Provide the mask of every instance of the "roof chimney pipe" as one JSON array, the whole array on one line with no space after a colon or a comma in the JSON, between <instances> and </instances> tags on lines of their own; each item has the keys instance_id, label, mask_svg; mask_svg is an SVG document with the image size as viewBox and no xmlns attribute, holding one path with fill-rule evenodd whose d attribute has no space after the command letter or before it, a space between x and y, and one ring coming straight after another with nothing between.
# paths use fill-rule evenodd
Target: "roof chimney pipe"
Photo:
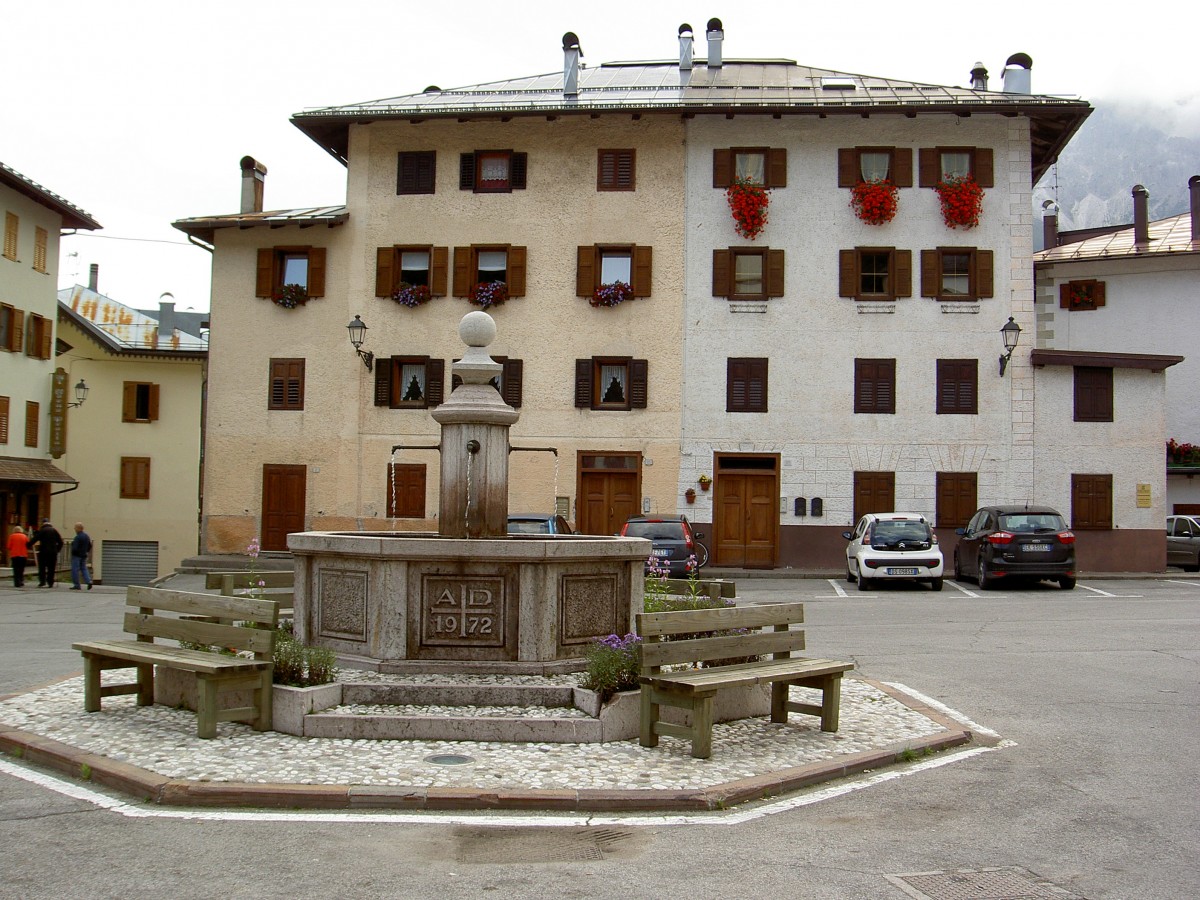
<instances>
[{"instance_id":1,"label":"roof chimney pipe","mask_svg":"<svg viewBox=\"0 0 1200 900\"><path fill-rule=\"evenodd\" d=\"M562 42L564 57L564 95L570 97L578 97L578 83L580 63L580 59L583 55L578 36L573 32L568 32L563 35Z\"/></svg>"},{"instance_id":2,"label":"roof chimney pipe","mask_svg":"<svg viewBox=\"0 0 1200 900\"><path fill-rule=\"evenodd\" d=\"M988 72L981 61L977 61L970 73L971 77L971 89L979 91L984 91L988 90Z\"/></svg>"},{"instance_id":3,"label":"roof chimney pipe","mask_svg":"<svg viewBox=\"0 0 1200 900\"><path fill-rule=\"evenodd\" d=\"M98 293L98 274L99 264L92 263L89 267L89 279L88 286L91 291Z\"/></svg>"},{"instance_id":4,"label":"roof chimney pipe","mask_svg":"<svg viewBox=\"0 0 1200 900\"><path fill-rule=\"evenodd\" d=\"M1003 86L1003 91L1008 93L1031 94L1031 73L1032 61L1031 57L1024 53L1015 53L1009 57L1005 64L1005 68L1002 74Z\"/></svg>"},{"instance_id":5,"label":"roof chimney pipe","mask_svg":"<svg viewBox=\"0 0 1200 900\"><path fill-rule=\"evenodd\" d=\"M1132 190L1134 217L1134 240L1135 246L1143 246L1149 244L1148 215L1148 192L1142 184L1136 184Z\"/></svg>"},{"instance_id":6,"label":"roof chimney pipe","mask_svg":"<svg viewBox=\"0 0 1200 900\"><path fill-rule=\"evenodd\" d=\"M250 156L244 156L239 163L242 170L241 213L262 213L264 200L263 196L265 179L267 167Z\"/></svg>"},{"instance_id":7,"label":"roof chimney pipe","mask_svg":"<svg viewBox=\"0 0 1200 900\"><path fill-rule=\"evenodd\" d=\"M1200 241L1200 175L1194 175L1189 179L1191 231L1190 235L1192 243Z\"/></svg>"},{"instance_id":8,"label":"roof chimney pipe","mask_svg":"<svg viewBox=\"0 0 1200 900\"><path fill-rule=\"evenodd\" d=\"M1043 213L1043 249L1048 250L1058 246L1058 233L1057 206L1054 201L1048 199L1042 203Z\"/></svg>"},{"instance_id":9,"label":"roof chimney pipe","mask_svg":"<svg viewBox=\"0 0 1200 900\"><path fill-rule=\"evenodd\" d=\"M678 32L679 46L679 67L681 71L690 71L693 67L693 30L689 23L684 23L679 26Z\"/></svg>"},{"instance_id":10,"label":"roof chimney pipe","mask_svg":"<svg viewBox=\"0 0 1200 900\"><path fill-rule=\"evenodd\" d=\"M719 68L723 65L722 54L722 46L724 34L721 20L714 17L708 21L706 35L708 52L707 61L708 68Z\"/></svg>"}]
</instances>

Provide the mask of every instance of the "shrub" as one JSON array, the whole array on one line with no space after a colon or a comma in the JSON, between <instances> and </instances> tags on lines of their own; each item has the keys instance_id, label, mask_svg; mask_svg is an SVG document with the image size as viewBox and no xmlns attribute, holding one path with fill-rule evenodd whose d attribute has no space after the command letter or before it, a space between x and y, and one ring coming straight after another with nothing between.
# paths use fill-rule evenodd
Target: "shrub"
<instances>
[{"instance_id":1,"label":"shrub","mask_svg":"<svg viewBox=\"0 0 1200 900\"><path fill-rule=\"evenodd\" d=\"M314 686L333 682L337 676L336 654L332 650L303 646L288 634L281 630L277 635L274 654L273 683L297 687Z\"/></svg>"},{"instance_id":2,"label":"shrub","mask_svg":"<svg viewBox=\"0 0 1200 900\"><path fill-rule=\"evenodd\" d=\"M640 657L639 650L640 638L631 633L622 637L614 634L593 643L586 652L587 667L582 686L600 694L602 702L606 702L617 692L637 689L639 685L639 673Z\"/></svg>"}]
</instances>

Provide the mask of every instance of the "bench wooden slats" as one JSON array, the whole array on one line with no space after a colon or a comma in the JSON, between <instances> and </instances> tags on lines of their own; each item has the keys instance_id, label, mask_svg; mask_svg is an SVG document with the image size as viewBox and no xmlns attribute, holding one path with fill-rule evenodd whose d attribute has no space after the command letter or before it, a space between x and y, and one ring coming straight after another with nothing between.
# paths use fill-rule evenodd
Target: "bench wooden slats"
<instances>
[{"instance_id":1,"label":"bench wooden slats","mask_svg":"<svg viewBox=\"0 0 1200 900\"><path fill-rule=\"evenodd\" d=\"M781 624L802 624L804 620L803 603L780 603L749 606L736 606L711 609L638 614L640 636L644 638L692 631L721 630L741 628L756 628Z\"/></svg>"},{"instance_id":2,"label":"bench wooden slats","mask_svg":"<svg viewBox=\"0 0 1200 900\"><path fill-rule=\"evenodd\" d=\"M122 660L137 663L162 664L177 669L214 675L234 671L259 670L271 664L267 661L247 659L165 645L123 641L98 641L74 644L73 649L104 655L107 659Z\"/></svg>"},{"instance_id":3,"label":"bench wooden slats","mask_svg":"<svg viewBox=\"0 0 1200 900\"><path fill-rule=\"evenodd\" d=\"M251 651L257 653L272 652L274 635L264 629L240 627L230 632L229 625L198 620L173 619L140 612L126 612L124 619L124 630L128 633L158 638L220 646L230 649Z\"/></svg>"},{"instance_id":4,"label":"bench wooden slats","mask_svg":"<svg viewBox=\"0 0 1200 900\"><path fill-rule=\"evenodd\" d=\"M232 595L232 590L244 590L259 586L258 581L264 582L261 586L268 589L293 587L294 573L289 571L272 571L252 573L248 571L206 573L205 586L207 590L219 590L227 596Z\"/></svg>"},{"instance_id":5,"label":"bench wooden slats","mask_svg":"<svg viewBox=\"0 0 1200 900\"><path fill-rule=\"evenodd\" d=\"M127 605L154 610L173 612L185 615L217 618L232 621L242 621L274 625L277 620L277 608L273 600L185 592L136 586L129 586L127 590Z\"/></svg>"},{"instance_id":6,"label":"bench wooden slats","mask_svg":"<svg viewBox=\"0 0 1200 900\"><path fill-rule=\"evenodd\" d=\"M852 664L839 661L823 659L790 659L786 660L764 660L736 665L697 669L685 672L675 672L665 673L662 680L678 686L680 690L700 693L726 687L744 686L770 683L782 679L791 680L798 676L812 677L835 672L844 672L853 668ZM657 680L649 676L652 682Z\"/></svg>"},{"instance_id":7,"label":"bench wooden slats","mask_svg":"<svg viewBox=\"0 0 1200 900\"><path fill-rule=\"evenodd\" d=\"M643 666L663 666L695 661L757 656L805 649L804 631L783 631L779 632L761 632L743 635L735 635L643 643L641 650Z\"/></svg>"}]
</instances>

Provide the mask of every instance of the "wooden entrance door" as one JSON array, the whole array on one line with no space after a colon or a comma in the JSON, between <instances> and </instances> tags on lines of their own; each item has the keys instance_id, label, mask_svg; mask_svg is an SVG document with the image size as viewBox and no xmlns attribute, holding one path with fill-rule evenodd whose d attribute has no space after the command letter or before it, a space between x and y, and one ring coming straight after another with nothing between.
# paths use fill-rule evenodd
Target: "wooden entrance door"
<instances>
[{"instance_id":1,"label":"wooden entrance door","mask_svg":"<svg viewBox=\"0 0 1200 900\"><path fill-rule=\"evenodd\" d=\"M627 519L639 513L639 469L640 457L633 455L606 455L580 454L580 487L578 495L576 530L584 534L618 535Z\"/></svg>"},{"instance_id":2,"label":"wooden entrance door","mask_svg":"<svg viewBox=\"0 0 1200 900\"><path fill-rule=\"evenodd\" d=\"M263 469L261 536L261 549L265 551L287 551L287 534L303 531L305 522L306 482L306 467L302 465L288 465L264 464Z\"/></svg>"},{"instance_id":3,"label":"wooden entrance door","mask_svg":"<svg viewBox=\"0 0 1200 900\"><path fill-rule=\"evenodd\" d=\"M776 471L737 471L728 467L732 461L724 460L725 466L720 467L715 485L713 539L714 565L754 568L771 568L776 564L778 535L778 484Z\"/></svg>"}]
</instances>

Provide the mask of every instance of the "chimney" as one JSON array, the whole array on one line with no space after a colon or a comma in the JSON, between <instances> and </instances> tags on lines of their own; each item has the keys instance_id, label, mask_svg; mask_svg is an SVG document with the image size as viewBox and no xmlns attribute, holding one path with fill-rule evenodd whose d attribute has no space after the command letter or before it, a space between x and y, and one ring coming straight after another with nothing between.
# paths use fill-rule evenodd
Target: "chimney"
<instances>
[{"instance_id":1,"label":"chimney","mask_svg":"<svg viewBox=\"0 0 1200 900\"><path fill-rule=\"evenodd\" d=\"M1139 184L1134 186L1132 190L1134 217L1134 240L1135 246L1148 244L1150 240L1148 226L1148 192L1143 185Z\"/></svg>"},{"instance_id":2,"label":"chimney","mask_svg":"<svg viewBox=\"0 0 1200 900\"><path fill-rule=\"evenodd\" d=\"M175 304L173 295L165 291L159 298L159 306L158 325L155 333L156 341L156 348L165 344L169 345L170 339L176 329L175 318ZM164 298L170 298L170 302L166 302Z\"/></svg>"},{"instance_id":3,"label":"chimney","mask_svg":"<svg viewBox=\"0 0 1200 900\"><path fill-rule=\"evenodd\" d=\"M582 54L578 36L572 32L568 32L563 35L562 42L564 57L564 85L563 92L566 97L578 97L578 84L580 61Z\"/></svg>"},{"instance_id":4,"label":"chimney","mask_svg":"<svg viewBox=\"0 0 1200 900\"><path fill-rule=\"evenodd\" d=\"M720 19L714 17L708 21L706 34L708 51L707 64L709 68L719 68L723 65L722 54L722 44L724 35L723 26Z\"/></svg>"},{"instance_id":5,"label":"chimney","mask_svg":"<svg viewBox=\"0 0 1200 900\"><path fill-rule=\"evenodd\" d=\"M1188 183L1190 195L1190 211L1191 229L1190 236L1192 242L1200 241L1200 175L1195 175L1190 178Z\"/></svg>"},{"instance_id":6,"label":"chimney","mask_svg":"<svg viewBox=\"0 0 1200 900\"><path fill-rule=\"evenodd\" d=\"M1030 72L1032 65L1031 57L1024 53L1015 53L1009 57L1005 64L1005 68L1002 74L1003 86L1003 91L1008 93L1031 94L1031 76Z\"/></svg>"},{"instance_id":7,"label":"chimney","mask_svg":"<svg viewBox=\"0 0 1200 900\"><path fill-rule=\"evenodd\" d=\"M263 211L264 200L263 196L265 177L268 169L261 163L249 156L244 156L239 163L242 170L242 183L240 213L259 213Z\"/></svg>"},{"instance_id":8,"label":"chimney","mask_svg":"<svg viewBox=\"0 0 1200 900\"><path fill-rule=\"evenodd\" d=\"M98 293L98 276L99 264L94 264L94 263L89 266L89 279L88 286L91 291Z\"/></svg>"},{"instance_id":9,"label":"chimney","mask_svg":"<svg viewBox=\"0 0 1200 900\"><path fill-rule=\"evenodd\" d=\"M1057 208L1054 200L1045 200L1043 204L1043 249L1048 250L1058 246L1058 231Z\"/></svg>"},{"instance_id":10,"label":"chimney","mask_svg":"<svg viewBox=\"0 0 1200 900\"><path fill-rule=\"evenodd\" d=\"M988 90L988 72L981 61L977 61L970 73L971 77L971 89L979 91L984 91Z\"/></svg>"},{"instance_id":11,"label":"chimney","mask_svg":"<svg viewBox=\"0 0 1200 900\"><path fill-rule=\"evenodd\" d=\"M690 24L684 23L679 26L678 32L679 46L679 67L681 71L690 71L693 67L693 33Z\"/></svg>"}]
</instances>

